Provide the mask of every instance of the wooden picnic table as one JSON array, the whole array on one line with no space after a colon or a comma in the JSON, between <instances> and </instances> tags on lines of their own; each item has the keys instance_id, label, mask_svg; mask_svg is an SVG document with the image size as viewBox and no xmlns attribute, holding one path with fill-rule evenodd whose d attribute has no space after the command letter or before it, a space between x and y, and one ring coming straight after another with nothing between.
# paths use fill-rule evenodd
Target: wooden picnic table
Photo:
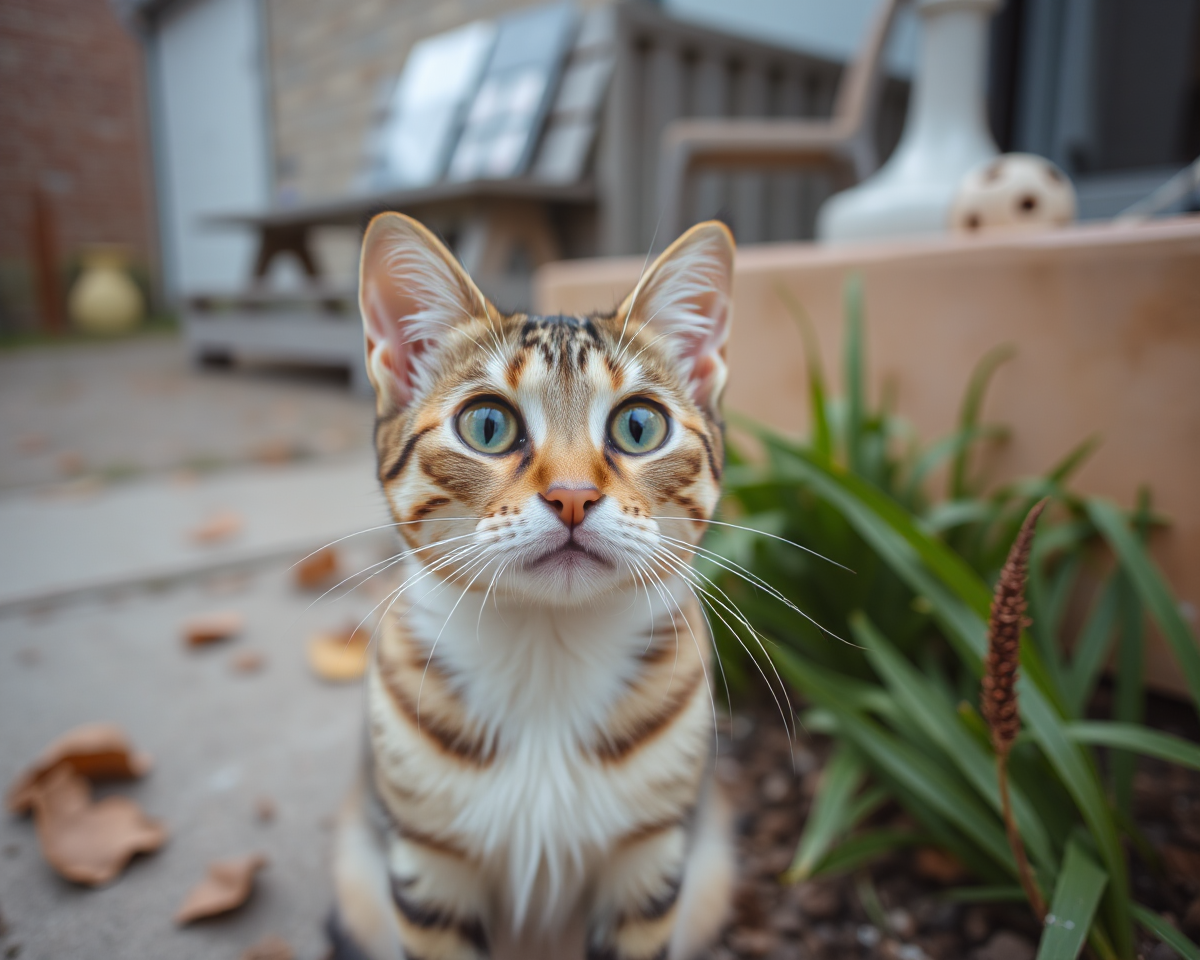
<instances>
[{"instance_id":1,"label":"wooden picnic table","mask_svg":"<svg viewBox=\"0 0 1200 960\"><path fill-rule=\"evenodd\" d=\"M386 211L404 212L419 218L432 213L442 215L453 208L482 210L499 205L510 208L513 203L535 204L551 208L579 208L596 204L596 191L593 182L557 183L521 178L500 180L476 180L464 182L440 182L426 187L356 195L295 207L283 207L259 213L231 213L208 216L205 222L211 225L244 227L258 232L258 248L253 269L253 279L257 282L265 277L275 257L283 253L291 253L297 257L307 277L319 284L322 280L320 267L312 253L311 233L315 228L327 226L346 226L362 228L373 215Z\"/></svg>"}]
</instances>

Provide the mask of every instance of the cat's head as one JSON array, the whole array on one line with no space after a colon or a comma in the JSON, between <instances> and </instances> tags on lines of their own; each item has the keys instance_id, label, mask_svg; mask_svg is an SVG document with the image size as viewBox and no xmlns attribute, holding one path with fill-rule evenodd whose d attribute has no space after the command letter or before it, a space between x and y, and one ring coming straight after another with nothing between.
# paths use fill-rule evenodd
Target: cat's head
<instances>
[{"instance_id":1,"label":"cat's head","mask_svg":"<svg viewBox=\"0 0 1200 960\"><path fill-rule=\"evenodd\" d=\"M615 313L574 316L503 315L489 303L448 250L427 229L407 216L377 215L365 234L361 263L360 303L365 325L367 370L377 395L376 441L380 478L394 518L415 559L439 577L479 591L496 590L544 603L578 603L622 586L645 585L667 579L688 561L717 502L724 450L718 409L726 374L724 354L731 316L732 238L725 226L712 221L692 228L659 257Z\"/></svg>"}]
</instances>

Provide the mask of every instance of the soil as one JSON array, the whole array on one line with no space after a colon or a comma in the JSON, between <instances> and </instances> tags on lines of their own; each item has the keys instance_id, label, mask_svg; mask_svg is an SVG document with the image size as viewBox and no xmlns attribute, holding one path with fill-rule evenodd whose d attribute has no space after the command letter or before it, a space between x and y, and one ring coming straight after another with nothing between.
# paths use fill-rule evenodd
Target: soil
<instances>
[{"instance_id":1,"label":"soil","mask_svg":"<svg viewBox=\"0 0 1200 960\"><path fill-rule=\"evenodd\" d=\"M770 696L746 698L735 708L733 725L724 724L716 774L736 807L740 873L733 918L708 960L867 960L1034 960L1040 927L1025 904L959 904L945 899L946 890L974 883L952 860L934 850L910 850L880 858L853 875L818 878L790 886L779 879L792 859L832 741L800 732L790 741ZM1142 758L1134 782L1134 815L1148 848L1129 850L1135 899L1166 915L1194 939L1200 935L1200 773ZM1186 704L1151 696L1146 719L1153 726L1198 742L1200 730L1194 711ZM1138 931L1138 954L1141 960L1165 960L1177 952ZM872 825L912 826L898 807L889 805L872 816ZM1094 708L1098 717L1106 717L1108 690L1099 691Z\"/></svg>"}]
</instances>

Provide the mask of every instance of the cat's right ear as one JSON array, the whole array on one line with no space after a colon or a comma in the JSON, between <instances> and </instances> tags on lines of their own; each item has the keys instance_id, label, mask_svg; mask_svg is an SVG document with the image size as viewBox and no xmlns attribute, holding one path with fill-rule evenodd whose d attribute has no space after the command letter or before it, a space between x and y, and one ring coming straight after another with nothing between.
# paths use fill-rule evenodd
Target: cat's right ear
<instances>
[{"instance_id":1,"label":"cat's right ear","mask_svg":"<svg viewBox=\"0 0 1200 960\"><path fill-rule=\"evenodd\" d=\"M493 309L450 252L425 226L399 213L382 213L373 218L365 232L360 262L359 302L364 324L367 372L382 411L402 408L427 384L433 351L457 330L477 318L483 319Z\"/></svg>"}]
</instances>

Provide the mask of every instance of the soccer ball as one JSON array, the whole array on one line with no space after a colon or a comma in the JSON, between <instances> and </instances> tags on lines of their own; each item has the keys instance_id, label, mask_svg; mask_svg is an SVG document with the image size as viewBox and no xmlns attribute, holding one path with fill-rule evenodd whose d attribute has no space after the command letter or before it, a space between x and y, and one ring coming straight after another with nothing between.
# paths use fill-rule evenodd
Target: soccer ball
<instances>
[{"instance_id":1,"label":"soccer ball","mask_svg":"<svg viewBox=\"0 0 1200 960\"><path fill-rule=\"evenodd\" d=\"M1022 153L1008 153L985 162L968 172L961 182L950 208L950 228L952 232L974 234L997 231L1036 230L1065 226L1074 221L1076 213L1075 191L1066 175L1054 164L1040 156Z\"/></svg>"}]
</instances>

